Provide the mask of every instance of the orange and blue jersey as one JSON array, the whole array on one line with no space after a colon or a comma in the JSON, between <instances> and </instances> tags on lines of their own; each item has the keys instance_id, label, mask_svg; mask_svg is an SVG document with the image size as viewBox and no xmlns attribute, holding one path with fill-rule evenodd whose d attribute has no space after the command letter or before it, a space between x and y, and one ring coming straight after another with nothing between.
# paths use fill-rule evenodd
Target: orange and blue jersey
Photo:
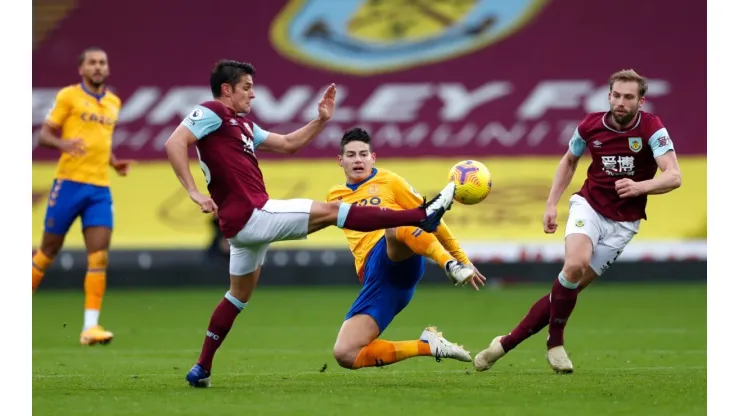
<instances>
[{"instance_id":1,"label":"orange and blue jersey","mask_svg":"<svg viewBox=\"0 0 740 416\"><path fill-rule=\"evenodd\" d=\"M337 185L331 188L327 197L327 202L334 202L339 201L350 204L363 206L368 205L400 210L418 208L423 202L422 196L404 178L388 170L373 168L371 175L363 181L356 184L349 184ZM344 234L355 260L356 271L362 280L365 264L370 252L385 235L385 230L380 230L369 232L361 232L345 229ZM444 247L458 260L464 263L468 263L467 257L443 220L434 234Z\"/></svg>"},{"instance_id":2,"label":"orange and blue jersey","mask_svg":"<svg viewBox=\"0 0 740 416\"><path fill-rule=\"evenodd\" d=\"M344 233L355 260L355 266L362 285L361 292L344 319L348 319L358 314L369 314L377 323L381 333L390 323L394 317L404 309L412 297L418 283L424 274L426 261L423 256L416 255L398 262L391 261L388 257L384 230L360 232L344 228ZM369 205L397 210L418 208L424 200L406 180L394 173L386 170L373 168L371 175L363 181L355 184L338 185L331 188L327 197L328 202L340 201L347 204L365 206ZM467 262L465 255L443 221L434 234L450 253L459 260ZM419 233L424 232L418 228Z\"/></svg>"},{"instance_id":3,"label":"orange and blue jersey","mask_svg":"<svg viewBox=\"0 0 740 416\"><path fill-rule=\"evenodd\" d=\"M45 222L46 232L65 235L76 217L81 216L83 228L94 226L104 226L109 228L113 227L112 208L112 199L109 187L110 183L110 163L114 128L121 108L121 100L108 90L96 95L80 83L63 88L57 95L54 105L46 119L46 123L60 132L61 140L81 139L85 146L85 153L81 155L61 154L49 198Z\"/></svg>"}]
</instances>

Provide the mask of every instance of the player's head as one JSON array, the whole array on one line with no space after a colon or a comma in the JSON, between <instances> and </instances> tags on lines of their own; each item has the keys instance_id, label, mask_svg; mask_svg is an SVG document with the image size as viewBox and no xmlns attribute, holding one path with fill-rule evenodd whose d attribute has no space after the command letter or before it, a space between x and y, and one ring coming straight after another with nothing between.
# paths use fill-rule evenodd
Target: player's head
<instances>
[{"instance_id":1,"label":"player's head","mask_svg":"<svg viewBox=\"0 0 740 416\"><path fill-rule=\"evenodd\" d=\"M355 183L360 182L365 179L372 173L372 169L375 163L376 156L371 147L371 138L367 131L359 127L355 127L346 131L340 141L340 153L338 157L339 164L344 170L346 178L349 183Z\"/></svg>"},{"instance_id":2,"label":"player's head","mask_svg":"<svg viewBox=\"0 0 740 416\"><path fill-rule=\"evenodd\" d=\"M237 113L249 113L251 100L255 97L253 89L253 77L255 70L251 64L232 60L221 60L216 65L211 73L210 82L210 86L213 97L217 99L230 107Z\"/></svg>"},{"instance_id":3,"label":"player's head","mask_svg":"<svg viewBox=\"0 0 740 416\"><path fill-rule=\"evenodd\" d=\"M635 116L644 103L646 94L648 87L647 79L631 69L617 72L612 75L609 80L610 91L609 96L610 109L613 117L621 125L628 124Z\"/></svg>"},{"instance_id":4,"label":"player's head","mask_svg":"<svg viewBox=\"0 0 740 416\"><path fill-rule=\"evenodd\" d=\"M99 88L103 85L109 74L109 67L107 55L105 51L98 47L89 47L82 52L78 59L78 68L79 74L87 84L95 88Z\"/></svg>"}]
</instances>

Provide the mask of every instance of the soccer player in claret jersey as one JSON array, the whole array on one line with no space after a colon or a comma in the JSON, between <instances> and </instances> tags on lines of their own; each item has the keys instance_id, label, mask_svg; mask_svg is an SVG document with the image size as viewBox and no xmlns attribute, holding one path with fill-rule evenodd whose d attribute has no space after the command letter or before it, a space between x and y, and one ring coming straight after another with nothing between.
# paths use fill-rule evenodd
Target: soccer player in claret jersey
<instances>
[{"instance_id":1,"label":"soccer player in claret jersey","mask_svg":"<svg viewBox=\"0 0 740 416\"><path fill-rule=\"evenodd\" d=\"M578 293L610 267L618 258L626 246L638 231L641 220L647 220L646 212L647 196L669 192L681 186L681 176L676 154L667 130L657 116L641 110L648 87L647 80L632 70L623 70L612 75L609 81L609 97L610 111L588 114L578 125L569 143L569 148L557 168L543 219L544 231L550 235L557 230L556 206L575 173L579 159L588 148L592 158L583 187L570 198L570 209L565 232L565 260L563 268L553 285L551 292L537 301L519 324L510 334L494 338L489 347L479 353L473 361L477 370L484 371L523 341L549 324L546 358L554 371L560 373L573 372L573 365L564 348L564 328L576 304ZM658 167L662 173L655 177Z\"/></svg>"},{"instance_id":2,"label":"soccer player in claret jersey","mask_svg":"<svg viewBox=\"0 0 740 416\"><path fill-rule=\"evenodd\" d=\"M88 267L84 282L85 301L83 329L79 340L82 345L108 344L113 338L113 333L104 329L98 322L106 285L106 273L113 223L112 195L110 191L109 166L122 176L126 176L133 161L129 160L119 160L112 154L112 136L121 106L121 100L105 87L105 82L109 74L107 54L100 48L92 47L85 50L79 58L78 65L81 82L64 88L60 91L40 133L39 145L61 150L61 154L48 202L41 245L34 255L32 261L32 292L36 291L46 271L62 248L66 234L76 218L80 217L87 251Z\"/></svg>"},{"instance_id":3,"label":"soccer player in claret jersey","mask_svg":"<svg viewBox=\"0 0 740 416\"><path fill-rule=\"evenodd\" d=\"M256 286L269 244L276 241L305 239L307 235L332 225L358 231L367 231L404 226L415 226L427 231L435 231L445 211L451 209L455 188L451 182L433 199L415 208L397 211L371 206L316 202L308 199L276 200L268 196L256 155L256 149L291 155L308 144L322 129L334 112L336 88L331 84L318 104L318 117L300 129L286 135L265 131L246 117L254 98L253 81L254 69L250 64L225 60L219 62L211 73L210 84L214 100L202 103L189 114L166 142L166 152L178 179L204 213L216 212L223 232L230 244L230 288L212 315L198 362L185 377L193 387L209 387L213 357L228 333L236 317L246 306ZM211 197L199 193L189 169L187 148L195 144Z\"/></svg>"},{"instance_id":4,"label":"soccer player in claret jersey","mask_svg":"<svg viewBox=\"0 0 740 416\"><path fill-rule=\"evenodd\" d=\"M350 369L388 365L415 356L431 356L437 359L450 358L462 361L472 361L470 354L461 347L448 341L433 327L424 328L419 340L389 341L378 339L393 319L408 305L425 270L425 256L435 260L446 272L449 278L456 284L470 283L476 289L486 280L472 265L447 226L442 221L434 234L427 233L417 227L401 227L364 232L345 229L344 233L354 257L356 269L362 285L360 293L347 314L337 337L334 349L334 356L340 366ZM397 210L417 207L423 200L408 182L393 172L375 167L376 156L371 147L369 134L361 128L347 130L340 143L339 164L345 173L345 183L331 188L327 197L327 202L341 202L362 206L377 206Z\"/></svg>"}]
</instances>

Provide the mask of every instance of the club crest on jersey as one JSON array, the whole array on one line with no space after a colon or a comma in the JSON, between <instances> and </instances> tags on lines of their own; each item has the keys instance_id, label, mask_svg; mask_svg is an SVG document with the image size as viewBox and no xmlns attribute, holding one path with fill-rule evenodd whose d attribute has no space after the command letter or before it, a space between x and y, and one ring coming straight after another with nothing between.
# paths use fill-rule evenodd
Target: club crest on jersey
<instances>
[{"instance_id":1,"label":"club crest on jersey","mask_svg":"<svg viewBox=\"0 0 740 416\"><path fill-rule=\"evenodd\" d=\"M584 226L584 221L582 220L577 220L575 223L576 227L579 227L580 228Z\"/></svg>"},{"instance_id":2,"label":"club crest on jersey","mask_svg":"<svg viewBox=\"0 0 740 416\"><path fill-rule=\"evenodd\" d=\"M368 187L368 194L373 195L377 194L379 193L379 189L378 185L374 184L373 184Z\"/></svg>"},{"instance_id":3,"label":"club crest on jersey","mask_svg":"<svg viewBox=\"0 0 740 416\"><path fill-rule=\"evenodd\" d=\"M525 26L541 10L548 0L444 0L401 2L393 0L291 0L270 25L270 39L277 51L299 63L339 72L363 75L391 72L445 60L476 51L500 40Z\"/></svg>"},{"instance_id":4,"label":"club crest on jersey","mask_svg":"<svg viewBox=\"0 0 740 416\"><path fill-rule=\"evenodd\" d=\"M634 152L638 152L642 150L642 138L638 137L633 137L628 139L629 141L629 145L630 149Z\"/></svg>"}]
</instances>

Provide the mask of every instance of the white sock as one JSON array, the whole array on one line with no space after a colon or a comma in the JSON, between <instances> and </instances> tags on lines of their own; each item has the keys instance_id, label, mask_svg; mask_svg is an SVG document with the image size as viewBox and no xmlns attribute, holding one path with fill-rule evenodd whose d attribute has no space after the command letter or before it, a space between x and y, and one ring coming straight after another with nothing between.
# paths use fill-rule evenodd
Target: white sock
<instances>
[{"instance_id":1,"label":"white sock","mask_svg":"<svg viewBox=\"0 0 740 416\"><path fill-rule=\"evenodd\" d=\"M100 312L99 310L86 309L84 313L84 323L83 330L86 330L99 324L98 323Z\"/></svg>"}]
</instances>

